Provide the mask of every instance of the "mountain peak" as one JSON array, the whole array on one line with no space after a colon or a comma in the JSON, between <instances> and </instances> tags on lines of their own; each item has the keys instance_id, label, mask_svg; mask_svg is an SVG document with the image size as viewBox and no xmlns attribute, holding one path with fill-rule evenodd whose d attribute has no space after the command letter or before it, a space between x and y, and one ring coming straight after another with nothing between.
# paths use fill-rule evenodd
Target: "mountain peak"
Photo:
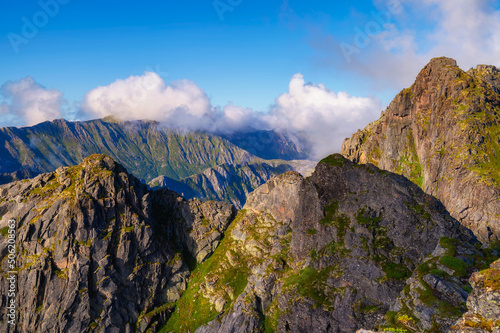
<instances>
[{"instance_id":1,"label":"mountain peak","mask_svg":"<svg viewBox=\"0 0 500 333\"><path fill-rule=\"evenodd\" d=\"M429 67L435 67L433 68L442 67L458 67L457 62L456 60L451 58L445 57L435 57L437 58L432 58L429 62L424 68Z\"/></svg>"},{"instance_id":2,"label":"mountain peak","mask_svg":"<svg viewBox=\"0 0 500 333\"><path fill-rule=\"evenodd\" d=\"M357 163L372 163L380 168L404 175L430 194L441 200L454 218L475 232L482 241L500 239L500 203L497 199L500 192L500 177L498 171L500 156L500 144L497 139L500 123L500 74L495 66L480 65L465 72L458 67L455 60L448 58L434 58L422 70L412 86L401 91L391 103L380 119L374 122L344 141L342 154Z\"/></svg>"},{"instance_id":3,"label":"mountain peak","mask_svg":"<svg viewBox=\"0 0 500 333\"><path fill-rule=\"evenodd\" d=\"M447 84L452 81L460 77L460 75L463 71L458 67L456 60L450 58L442 57L434 58L421 70L416 79L415 83L412 87L407 89L417 88L412 92L425 91L429 91L433 87L437 86L437 83L442 84Z\"/></svg>"},{"instance_id":4,"label":"mountain peak","mask_svg":"<svg viewBox=\"0 0 500 333\"><path fill-rule=\"evenodd\" d=\"M103 154L94 154L85 158L81 164L82 167L87 168L95 168L102 169L110 171L125 171L122 165L116 162L111 158Z\"/></svg>"}]
</instances>

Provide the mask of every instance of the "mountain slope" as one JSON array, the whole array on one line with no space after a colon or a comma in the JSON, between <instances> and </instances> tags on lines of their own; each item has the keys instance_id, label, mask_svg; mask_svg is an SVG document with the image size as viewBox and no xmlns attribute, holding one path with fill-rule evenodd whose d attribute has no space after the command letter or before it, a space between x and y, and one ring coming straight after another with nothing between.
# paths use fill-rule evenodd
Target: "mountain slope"
<instances>
[{"instance_id":1,"label":"mountain slope","mask_svg":"<svg viewBox=\"0 0 500 333\"><path fill-rule=\"evenodd\" d=\"M82 122L69 122L62 119L25 128L0 128L0 154L2 158L0 165L0 172L6 174L26 169L31 175L54 171L57 167L80 164L86 156L97 153L105 154L122 163L138 177L146 181L161 175L167 175L172 178L179 179L195 174L209 167L226 163L241 163L253 159L252 155L219 137L200 133L190 133L184 134L162 128L156 122L126 122L120 123L103 120L97 120Z\"/></svg>"},{"instance_id":2,"label":"mountain slope","mask_svg":"<svg viewBox=\"0 0 500 333\"><path fill-rule=\"evenodd\" d=\"M247 195L273 177L288 171L299 170L307 175L314 167L315 162L307 161L289 161L285 162L277 161L266 161L262 162L247 163L239 165L225 164L206 169L202 173L177 181L164 176L159 177L152 180L149 185L155 188L162 187L166 187L180 194L186 199L195 198L200 198L204 200L212 200L225 201L231 203L238 209L242 208L246 201Z\"/></svg>"},{"instance_id":3,"label":"mountain slope","mask_svg":"<svg viewBox=\"0 0 500 333\"><path fill-rule=\"evenodd\" d=\"M17 312L16 325L9 325L6 319L0 322L1 332L143 332L165 322L173 303L177 300L187 284L190 258L201 263L214 251L234 212L232 206L222 203L193 201L187 202L174 193L166 190L152 191L110 158L102 155L91 155L78 166L58 168L56 172L43 174L35 178L0 186L0 250L2 276L9 276L8 271L16 271L17 288L16 306ZM9 219L15 219L16 247L16 267L8 267ZM5 319L9 284L1 283L0 288L2 295L0 315Z\"/></svg>"},{"instance_id":4,"label":"mountain slope","mask_svg":"<svg viewBox=\"0 0 500 333\"><path fill-rule=\"evenodd\" d=\"M449 215L440 202L403 177L366 165L354 164L339 155L333 155L319 163L311 177L306 179L294 171L273 178L250 195L248 201L235 218L233 206L219 202L186 201L167 189L151 190L109 157L93 154L77 166L59 168L54 172L0 186L0 270L6 278L13 269L17 271L16 326L0 321L1 331L78 332L136 332L157 331L170 332L354 332L357 328L406 329L419 332L446 331L466 310L463 301L470 287L467 283L470 274L497 259L498 251L482 250L472 234ZM16 268L8 267L10 219L16 219ZM5 318L9 297L1 297L0 315ZM0 293L8 295L9 283L0 284Z\"/></svg>"},{"instance_id":5,"label":"mountain slope","mask_svg":"<svg viewBox=\"0 0 500 333\"><path fill-rule=\"evenodd\" d=\"M284 158L288 160L300 158L306 155L302 150L284 135L272 131L252 133L242 133L228 137L233 143L215 134L174 131L164 128L158 123L153 121L119 122L111 118L79 122L69 122L62 119L22 128L0 128L0 183L6 183L13 180L33 177L44 172L50 172L61 166L75 165L82 162L84 158L92 154L105 154L126 166L128 170L144 181L148 182L155 177L164 176L178 180L197 174L208 168L224 164L239 164L248 162L261 155L271 158ZM244 149L254 149L257 155L252 155ZM262 143L266 145L264 150L260 149ZM245 147L239 149L238 144Z\"/></svg>"},{"instance_id":6,"label":"mountain slope","mask_svg":"<svg viewBox=\"0 0 500 333\"><path fill-rule=\"evenodd\" d=\"M267 131L261 130L261 131L238 133L238 132L228 135L222 135L222 137L239 147L246 150L252 154L261 158L270 160L275 159L289 160L308 159L311 157L308 152L309 145L306 139L298 134L293 134L285 132Z\"/></svg>"},{"instance_id":7,"label":"mountain slope","mask_svg":"<svg viewBox=\"0 0 500 333\"><path fill-rule=\"evenodd\" d=\"M319 163L313 175L308 180L293 172L277 176L251 193L246 204L227 230L221 243L212 256L193 271L186 291L176 303L172 315L161 332L350 332L354 332L359 328L404 328L402 322L386 315L394 313L396 318L407 318L418 331L429 331L429 325L446 330L466 309L458 300L446 298L434 284L428 288L434 296L431 300L456 311L451 315L437 306L428 305L434 316L430 319L418 317L422 308L419 294L403 308L398 309L396 304L402 302L407 278L422 279L416 268L439 261L445 254L439 250L441 245L456 242L458 250L446 254L451 260L463 263L465 272L464 279L478 266L487 266L489 259L474 246L477 242L471 232L462 226L448 214L440 202L403 177L369 166L353 164L339 155L333 155ZM441 286L457 287L464 293L461 280L445 273L440 276Z\"/></svg>"},{"instance_id":8,"label":"mountain slope","mask_svg":"<svg viewBox=\"0 0 500 333\"><path fill-rule=\"evenodd\" d=\"M451 58L435 58L419 74L413 86L399 93L379 119L343 142L342 154L357 163L372 163L381 168L404 175L423 188L425 192L435 196L441 201L455 218L468 227L483 241L500 239L500 71L492 66L481 65L466 72L462 71Z\"/></svg>"}]
</instances>

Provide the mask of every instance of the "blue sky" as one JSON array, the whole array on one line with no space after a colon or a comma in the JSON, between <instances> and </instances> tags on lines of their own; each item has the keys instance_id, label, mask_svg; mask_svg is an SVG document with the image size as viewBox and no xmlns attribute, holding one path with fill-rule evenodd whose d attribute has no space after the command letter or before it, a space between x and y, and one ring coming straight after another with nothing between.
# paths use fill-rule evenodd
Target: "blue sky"
<instances>
[{"instance_id":1,"label":"blue sky","mask_svg":"<svg viewBox=\"0 0 500 333\"><path fill-rule=\"evenodd\" d=\"M310 81L323 83L334 90L351 90L359 95L364 92L351 82L340 81L334 68L327 69L315 63L313 50L310 45L314 29L337 30L343 35L349 33L350 17L352 11L369 12L375 9L371 1L358 1L354 8L351 1L292 1L287 5L305 21L299 23L297 18L289 18L281 1L252 1L244 0L231 11L224 12L222 21L212 1L83 1L73 0L59 8L58 13L26 44L20 44L17 54L6 36L11 32L21 35L23 25L22 16L32 20L34 15L42 9L36 1L4 2L0 17L2 22L0 47L1 61L0 82L19 79L29 75L45 86L61 90L69 100L81 99L86 92L100 85L108 84L119 78L142 74L146 70L159 71L167 81L182 79L193 80L206 91L216 106L230 102L264 111L285 90L291 77L300 71Z\"/></svg>"},{"instance_id":2,"label":"blue sky","mask_svg":"<svg viewBox=\"0 0 500 333\"><path fill-rule=\"evenodd\" d=\"M313 131L314 123L308 130L296 125L306 116L288 108L294 107L306 110L314 118L340 129L339 121L352 121L353 126L363 127L366 122L374 120L399 90L411 85L417 73L434 56L448 56L457 59L461 67L466 69L479 63L500 65L500 25L498 0L423 0L418 3L408 0L310 1L287 0L273 1L240 0L166 1L118 1L40 0L42 1L1 2L0 25L0 126L29 125L55 117L88 118L121 111L109 105L118 105L132 114L144 112L145 105L124 99L124 91L137 91L137 87L114 83L134 76L127 84L156 84L153 90L164 89L157 106L148 104L148 109L157 107L162 119L166 107L196 109L185 95L203 97L208 101L197 101L207 110L187 112L190 116L213 112L209 117L244 118L272 127L281 122L277 115L297 114L296 118L286 120L287 124L297 130ZM112 86L104 92L98 89L93 102L89 102L89 93L97 89ZM273 120L253 117L255 112L273 115ZM155 72L165 83L152 76L144 82L145 72ZM351 102L353 118L339 118L338 109L349 116ZM291 87L294 82L303 85L292 94ZM189 84L178 84L179 80L189 80ZM171 84L174 88L172 95L167 92ZM360 103L367 109L359 112ZM345 92L350 98L338 97Z\"/></svg>"}]
</instances>

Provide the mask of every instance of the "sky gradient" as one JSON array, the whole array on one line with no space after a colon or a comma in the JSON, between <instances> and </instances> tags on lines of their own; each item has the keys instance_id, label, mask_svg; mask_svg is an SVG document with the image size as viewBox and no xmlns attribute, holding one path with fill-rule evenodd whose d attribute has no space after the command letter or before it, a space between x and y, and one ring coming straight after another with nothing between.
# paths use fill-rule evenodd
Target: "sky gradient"
<instances>
[{"instance_id":1,"label":"sky gradient","mask_svg":"<svg viewBox=\"0 0 500 333\"><path fill-rule=\"evenodd\" d=\"M17 2L2 2L0 14L0 127L30 125L55 118L86 119L116 113L134 119L144 115L177 127L179 117L188 116L179 123L201 124L190 127L205 129L207 121L217 128L240 129L250 121L260 128L280 127L309 133L325 123L339 133L333 140L337 146L342 136L375 120L397 92L411 84L421 68L433 57L444 56L455 58L464 70L481 63L500 65L500 9L498 1L482 0L424 0L418 3L409 0L309 1L274 1L224 0L208 1L116 1L42 0Z\"/></svg>"}]
</instances>

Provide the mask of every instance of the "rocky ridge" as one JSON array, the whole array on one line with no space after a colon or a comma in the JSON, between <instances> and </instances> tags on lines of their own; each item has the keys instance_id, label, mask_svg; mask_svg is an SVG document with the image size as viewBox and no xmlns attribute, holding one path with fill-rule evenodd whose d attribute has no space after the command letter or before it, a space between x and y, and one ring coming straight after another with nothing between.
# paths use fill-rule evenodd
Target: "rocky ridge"
<instances>
[{"instance_id":1,"label":"rocky ridge","mask_svg":"<svg viewBox=\"0 0 500 333\"><path fill-rule=\"evenodd\" d=\"M168 189L151 190L109 157L94 154L78 166L58 168L55 172L0 186L0 250L2 275L7 273L7 221L13 218L17 220L18 268L18 327L11 327L6 321L0 322L3 331L80 332L335 332L353 332L359 329L404 329L411 332L447 331L467 311L464 301L471 290L468 279L473 272L484 270L477 276L492 276L485 270L498 256L498 249L482 249L473 234L450 216L440 202L403 177L368 165L355 164L339 155L333 155L321 161L308 179L292 171L273 178L253 192L236 217L234 207L223 202L186 200ZM484 293L472 292L478 296L475 308L484 311ZM472 274L471 282L477 291L481 278ZM8 299L2 298L2 312ZM6 295L7 283L0 290Z\"/></svg>"},{"instance_id":2,"label":"rocky ridge","mask_svg":"<svg viewBox=\"0 0 500 333\"><path fill-rule=\"evenodd\" d=\"M213 252L233 216L234 208L226 203L202 202L198 200L186 201L173 192L166 190L152 191L110 158L102 155L94 155L87 158L79 166L58 168L55 172L40 175L33 179L14 182L0 187L0 250L2 275L6 276L9 270L7 261L8 219L16 219L17 292L18 326L12 326L7 323L5 313L7 298L2 296L0 329L4 332L143 332L165 322L173 305L187 285L191 261L202 262ZM7 284L1 284L0 291L1 295L7 295Z\"/></svg>"},{"instance_id":3,"label":"rocky ridge","mask_svg":"<svg viewBox=\"0 0 500 333\"><path fill-rule=\"evenodd\" d=\"M500 332L500 260L495 262L487 269L473 274L470 279L472 287L472 291L467 300L467 306L469 310L451 329L450 332L455 333L464 333L468 332L472 333L489 332L497 333Z\"/></svg>"},{"instance_id":4,"label":"rocky ridge","mask_svg":"<svg viewBox=\"0 0 500 333\"><path fill-rule=\"evenodd\" d=\"M483 241L500 239L500 71L494 66L480 65L466 72L458 67L455 60L447 58L435 58L419 74L414 84L410 87L401 91L382 114L381 118L344 141L342 149L342 154L356 163L372 163L382 169L402 174L423 188L425 192L440 199L453 217L472 230Z\"/></svg>"}]
</instances>

